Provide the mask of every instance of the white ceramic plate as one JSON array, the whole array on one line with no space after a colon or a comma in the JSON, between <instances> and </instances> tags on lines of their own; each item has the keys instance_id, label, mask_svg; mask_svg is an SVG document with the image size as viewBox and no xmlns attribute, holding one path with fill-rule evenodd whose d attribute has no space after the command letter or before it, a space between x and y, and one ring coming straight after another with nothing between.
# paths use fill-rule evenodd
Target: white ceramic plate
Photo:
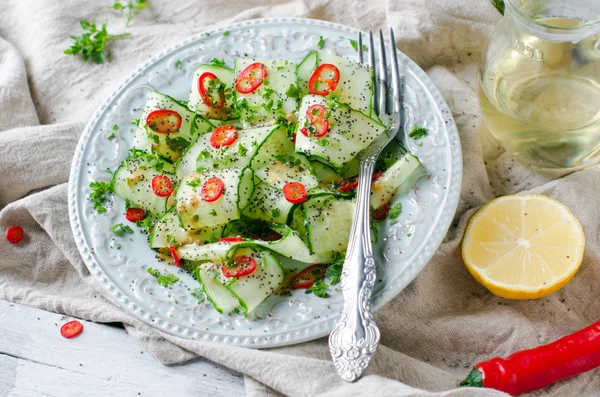
<instances>
[{"instance_id":1,"label":"white ceramic plate","mask_svg":"<svg viewBox=\"0 0 600 397\"><path fill-rule=\"evenodd\" d=\"M155 89L181 100L188 99L194 68L215 58L223 58L231 66L235 57L245 56L267 59L284 59L300 61L309 50L315 49L319 35L325 38L325 51L358 60L358 54L350 44L349 39L357 39L357 29L322 21L293 18L275 18L242 22L194 37L152 59L135 71L123 83L96 111L84 130L73 160L69 188L69 215L76 243L89 270L117 304L137 318L159 329L181 337L208 340L226 344L260 348L294 344L327 335L332 329L342 307L342 293L337 289L327 300L297 291L290 297L271 296L257 308L254 319L221 316L208 302L199 303L189 292L199 286L193 277L180 269L178 275L182 280L169 288L162 288L146 270L149 266L166 271L167 265L159 263L146 242L146 236L138 232L118 239L108 229L116 223L125 223L123 200L116 196L105 214L96 214L88 198L90 181L111 179L107 169L114 170L126 156L133 137L131 121L138 118L148 92ZM462 166L459 138L448 106L427 76L416 64L400 53L399 61L405 73L406 128L416 124L426 127L430 133L425 139L407 142L407 148L421 159L425 170L411 179L397 199L403 206L403 212L394 226L388 222L381 228L375 250L378 266L378 275L373 297L373 308L377 310L393 298L414 279L431 258L441 242L452 220L458 201L461 186ZM115 124L119 126L114 140L107 139Z\"/></svg>"}]
</instances>

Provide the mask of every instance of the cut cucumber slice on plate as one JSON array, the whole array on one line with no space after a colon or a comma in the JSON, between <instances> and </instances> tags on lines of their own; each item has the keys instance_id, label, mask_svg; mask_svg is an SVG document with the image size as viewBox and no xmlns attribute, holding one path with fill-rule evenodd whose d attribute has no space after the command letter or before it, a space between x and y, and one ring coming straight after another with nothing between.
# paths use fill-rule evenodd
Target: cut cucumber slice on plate
<instances>
[{"instance_id":1,"label":"cut cucumber slice on plate","mask_svg":"<svg viewBox=\"0 0 600 397\"><path fill-rule=\"evenodd\" d=\"M235 100L233 90L234 70L223 66L204 64L195 69L189 98L188 107L193 111L208 119L223 120L228 120L233 119L232 114L234 107ZM202 83L205 91L207 89L208 96L207 100L212 106L208 106L201 96L199 78L204 75ZM215 76L216 78L206 78L206 76Z\"/></svg>"}]
</instances>

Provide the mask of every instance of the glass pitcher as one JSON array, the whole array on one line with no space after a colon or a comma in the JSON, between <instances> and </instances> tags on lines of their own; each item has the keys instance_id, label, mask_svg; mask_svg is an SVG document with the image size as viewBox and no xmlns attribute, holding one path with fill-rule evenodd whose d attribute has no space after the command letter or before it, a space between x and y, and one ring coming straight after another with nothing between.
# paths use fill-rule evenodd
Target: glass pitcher
<instances>
[{"instance_id":1,"label":"glass pitcher","mask_svg":"<svg viewBox=\"0 0 600 397\"><path fill-rule=\"evenodd\" d=\"M485 122L491 133L507 151L520 161L535 168L574 168L591 164L599 159L600 147L600 0L505 0L505 16L493 31L483 52L479 67L479 100Z\"/></svg>"}]
</instances>

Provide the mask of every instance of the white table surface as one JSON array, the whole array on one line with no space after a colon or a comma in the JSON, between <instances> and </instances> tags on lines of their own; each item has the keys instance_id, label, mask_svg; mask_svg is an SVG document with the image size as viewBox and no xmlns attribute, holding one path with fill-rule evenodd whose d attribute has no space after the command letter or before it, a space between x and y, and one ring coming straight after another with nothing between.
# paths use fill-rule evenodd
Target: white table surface
<instances>
[{"instance_id":1,"label":"white table surface","mask_svg":"<svg viewBox=\"0 0 600 397\"><path fill-rule=\"evenodd\" d=\"M120 327L83 321L84 332L76 338L66 339L60 335L60 326L73 318L0 300L0 397L35 397L40 396L63 397L85 397L108 396L122 397L137 396L166 396L170 397L207 396L244 396L243 376L204 359L197 359L185 364L172 366L161 365L149 352L144 352L136 340L130 336Z\"/></svg>"}]
</instances>

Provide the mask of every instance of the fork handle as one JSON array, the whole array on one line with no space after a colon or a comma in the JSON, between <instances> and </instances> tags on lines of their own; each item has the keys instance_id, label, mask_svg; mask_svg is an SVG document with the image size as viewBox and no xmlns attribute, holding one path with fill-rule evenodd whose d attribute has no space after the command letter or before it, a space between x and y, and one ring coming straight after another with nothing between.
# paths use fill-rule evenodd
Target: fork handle
<instances>
[{"instance_id":1,"label":"fork handle","mask_svg":"<svg viewBox=\"0 0 600 397\"><path fill-rule=\"evenodd\" d=\"M380 341L380 332L372 317L371 308L371 296L376 276L376 269L372 251L370 228L370 187L376 158L367 158L361 162L358 183L357 202L352 225L352 229L341 278L341 284L344 300L344 307L339 320L329 338L329 348L336 370L342 379L352 382L361 376L375 352Z\"/></svg>"}]
</instances>

